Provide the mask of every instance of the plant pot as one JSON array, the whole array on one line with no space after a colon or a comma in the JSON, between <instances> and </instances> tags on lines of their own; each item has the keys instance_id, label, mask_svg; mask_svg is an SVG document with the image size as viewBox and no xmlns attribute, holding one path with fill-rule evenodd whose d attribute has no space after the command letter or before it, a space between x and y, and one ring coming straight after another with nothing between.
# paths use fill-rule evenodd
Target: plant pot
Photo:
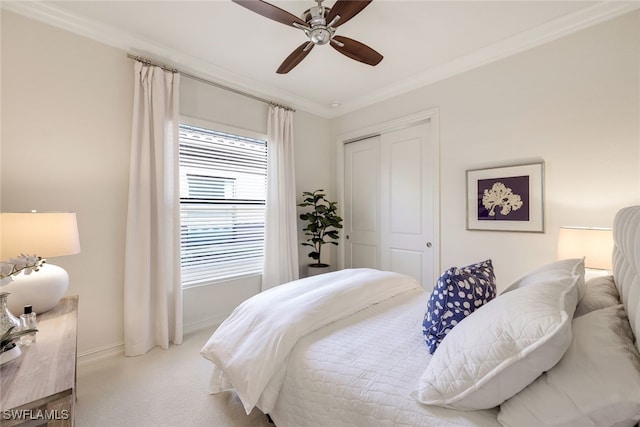
<instances>
[{"instance_id":1,"label":"plant pot","mask_svg":"<svg viewBox=\"0 0 640 427\"><path fill-rule=\"evenodd\" d=\"M331 268L330 265L326 264L309 264L307 267L307 275L308 277L329 272Z\"/></svg>"},{"instance_id":2,"label":"plant pot","mask_svg":"<svg viewBox=\"0 0 640 427\"><path fill-rule=\"evenodd\" d=\"M14 345L14 347L4 352L0 353L0 365L1 365L15 359L20 356L22 352L21 351L20 347L18 345Z\"/></svg>"}]
</instances>

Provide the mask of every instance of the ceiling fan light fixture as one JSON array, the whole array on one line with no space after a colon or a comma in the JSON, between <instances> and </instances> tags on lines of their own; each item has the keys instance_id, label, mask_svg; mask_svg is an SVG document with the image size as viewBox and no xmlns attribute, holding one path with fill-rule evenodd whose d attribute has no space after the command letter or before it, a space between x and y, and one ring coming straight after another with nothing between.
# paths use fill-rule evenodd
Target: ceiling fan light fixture
<instances>
[{"instance_id":1,"label":"ceiling fan light fixture","mask_svg":"<svg viewBox=\"0 0 640 427\"><path fill-rule=\"evenodd\" d=\"M311 41L316 45L323 45L328 43L331 39L334 33L328 29L324 27L317 27L309 31L308 35Z\"/></svg>"}]
</instances>

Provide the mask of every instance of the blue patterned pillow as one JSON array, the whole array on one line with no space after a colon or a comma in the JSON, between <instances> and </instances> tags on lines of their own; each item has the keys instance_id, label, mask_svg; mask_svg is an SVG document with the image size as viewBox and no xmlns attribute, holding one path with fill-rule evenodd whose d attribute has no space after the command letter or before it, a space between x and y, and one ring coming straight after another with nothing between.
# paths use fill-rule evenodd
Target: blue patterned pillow
<instances>
[{"instance_id":1,"label":"blue patterned pillow","mask_svg":"<svg viewBox=\"0 0 640 427\"><path fill-rule=\"evenodd\" d=\"M495 277L491 260L486 261L460 268L453 267L444 272L438 280L429 300L423 323L423 331L430 354L434 353L437 347L451 329L466 317L482 305L496 297Z\"/></svg>"}]
</instances>

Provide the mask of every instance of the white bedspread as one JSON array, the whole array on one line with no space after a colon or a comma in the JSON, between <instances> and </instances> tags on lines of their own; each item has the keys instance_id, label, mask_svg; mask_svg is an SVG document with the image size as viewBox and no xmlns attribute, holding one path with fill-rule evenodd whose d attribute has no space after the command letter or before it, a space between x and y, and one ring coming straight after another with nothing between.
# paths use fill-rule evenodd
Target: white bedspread
<instances>
[{"instance_id":1,"label":"white bedspread","mask_svg":"<svg viewBox=\"0 0 640 427\"><path fill-rule=\"evenodd\" d=\"M257 295L242 303L219 327L201 350L202 355L214 363L214 370L211 380L211 392L215 393L234 387L248 415L259 401L262 411L268 412L275 402L283 381L288 355L300 338L324 326L402 293L422 291L418 282L411 278L400 274L368 269L348 269L336 272L310 277L279 286ZM268 395L263 396L268 385Z\"/></svg>"},{"instance_id":2,"label":"white bedspread","mask_svg":"<svg viewBox=\"0 0 640 427\"><path fill-rule=\"evenodd\" d=\"M478 411L461 411L419 404L410 394L417 389L421 375L431 359L421 330L424 313L430 293L422 291L402 294L318 330L302 338L291 352L284 381L275 406L269 413L278 427L497 427L497 409Z\"/></svg>"}]
</instances>

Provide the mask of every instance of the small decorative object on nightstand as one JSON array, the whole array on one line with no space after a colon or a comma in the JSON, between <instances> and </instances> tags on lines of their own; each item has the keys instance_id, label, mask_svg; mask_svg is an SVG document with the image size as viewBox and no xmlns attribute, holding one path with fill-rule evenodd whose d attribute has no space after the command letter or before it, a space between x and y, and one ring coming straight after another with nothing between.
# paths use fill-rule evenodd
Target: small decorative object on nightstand
<instances>
[{"instance_id":1,"label":"small decorative object on nightstand","mask_svg":"<svg viewBox=\"0 0 640 427\"><path fill-rule=\"evenodd\" d=\"M20 325L19 319L12 314L9 310L7 306L7 298L9 294L8 292L0 292L0 336L6 332L11 328L19 329Z\"/></svg>"},{"instance_id":2,"label":"small decorative object on nightstand","mask_svg":"<svg viewBox=\"0 0 640 427\"><path fill-rule=\"evenodd\" d=\"M9 293L0 293L0 366L20 356L22 352L20 348L15 341L25 336L35 336L36 329L29 326L23 326L21 322L16 317L11 314L6 305L6 300Z\"/></svg>"},{"instance_id":3,"label":"small decorative object on nightstand","mask_svg":"<svg viewBox=\"0 0 640 427\"><path fill-rule=\"evenodd\" d=\"M36 329L21 329L19 330L12 326L4 333L0 335L0 366L20 356L22 352L19 346L17 345L16 340L25 336L30 335L34 336L37 331Z\"/></svg>"},{"instance_id":4,"label":"small decorative object on nightstand","mask_svg":"<svg viewBox=\"0 0 640 427\"><path fill-rule=\"evenodd\" d=\"M20 316L21 326L21 330L35 330L37 327L36 313L32 309L32 305L26 305L24 308L24 313ZM31 333L20 336L20 344L26 346L30 345L36 341L36 333Z\"/></svg>"},{"instance_id":5,"label":"small decorative object on nightstand","mask_svg":"<svg viewBox=\"0 0 640 427\"><path fill-rule=\"evenodd\" d=\"M3 350L0 354L0 366L13 360L17 358L22 354L19 346L13 342L6 345Z\"/></svg>"}]
</instances>

